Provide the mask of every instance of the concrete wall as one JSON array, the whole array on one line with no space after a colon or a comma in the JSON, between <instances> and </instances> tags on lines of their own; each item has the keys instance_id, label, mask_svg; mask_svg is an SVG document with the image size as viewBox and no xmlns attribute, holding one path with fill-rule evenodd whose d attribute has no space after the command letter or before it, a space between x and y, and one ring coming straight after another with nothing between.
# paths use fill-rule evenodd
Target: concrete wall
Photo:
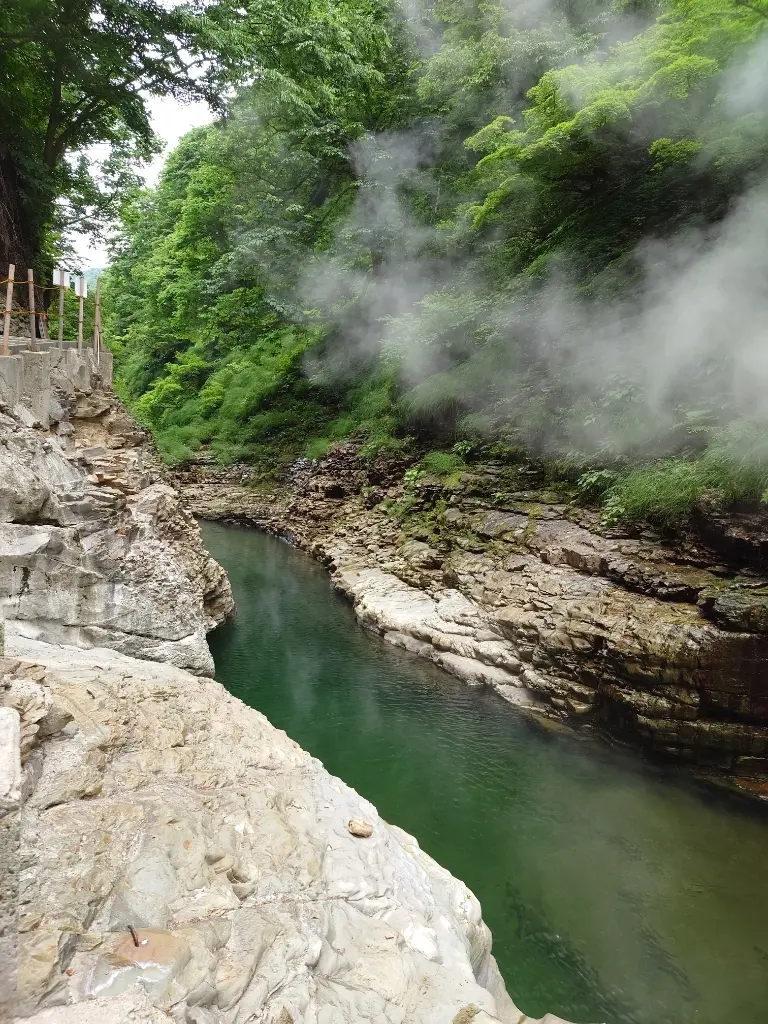
<instances>
[{"instance_id":1,"label":"concrete wall","mask_svg":"<svg viewBox=\"0 0 768 1024\"><path fill-rule=\"evenodd\" d=\"M8 356L0 356L0 400L12 407L20 403L22 396L23 368L23 361L20 355L10 355Z\"/></svg>"},{"instance_id":2,"label":"concrete wall","mask_svg":"<svg viewBox=\"0 0 768 1024\"><path fill-rule=\"evenodd\" d=\"M46 429L50 424L51 388L51 367L50 354L46 351L22 351L21 356L23 364L22 387L22 404L26 405L32 412L36 420Z\"/></svg>"},{"instance_id":3,"label":"concrete wall","mask_svg":"<svg viewBox=\"0 0 768 1024\"><path fill-rule=\"evenodd\" d=\"M111 351L102 348L99 354L98 364L98 371L100 372L104 385L111 387L113 382L114 357Z\"/></svg>"},{"instance_id":4,"label":"concrete wall","mask_svg":"<svg viewBox=\"0 0 768 1024\"><path fill-rule=\"evenodd\" d=\"M49 427L51 419L51 383L70 394L76 390L89 392L93 385L92 375L99 374L105 387L111 386L113 378L113 355L103 348L97 359L89 345L78 351L76 342L64 342L60 349L57 341L38 339L38 351L30 351L28 338L10 337L9 342L10 356L0 356L0 401L12 407L18 404L25 406L42 426Z\"/></svg>"}]
</instances>

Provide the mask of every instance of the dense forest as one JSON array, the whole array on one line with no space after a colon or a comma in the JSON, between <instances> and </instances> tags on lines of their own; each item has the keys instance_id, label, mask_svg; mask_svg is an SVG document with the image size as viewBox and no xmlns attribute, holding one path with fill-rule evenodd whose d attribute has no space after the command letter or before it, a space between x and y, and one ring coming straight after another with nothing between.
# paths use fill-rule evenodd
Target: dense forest
<instances>
[{"instance_id":1,"label":"dense forest","mask_svg":"<svg viewBox=\"0 0 768 1024\"><path fill-rule=\"evenodd\" d=\"M186 53L198 53L205 75L196 78L161 54L163 94L203 96L218 105L215 123L189 133L170 156L156 189L140 188L126 176L131 159L151 150L151 133L130 103L110 129L124 162L114 161L110 211L119 208L120 226L106 280L107 337L118 358L120 390L172 463L208 451L220 462L247 461L269 476L302 456L319 457L340 440L354 439L365 458L384 451L421 458L432 471L452 472L474 457L537 458L604 506L606 518L646 518L671 524L705 496L722 501L762 497L768 484L768 4L763 0L293 0L250 0L242 5L210 4L194 26L187 7L174 9ZM153 9L153 4L122 1L115 6ZM154 64L142 87L152 92Z\"/></svg>"}]
</instances>

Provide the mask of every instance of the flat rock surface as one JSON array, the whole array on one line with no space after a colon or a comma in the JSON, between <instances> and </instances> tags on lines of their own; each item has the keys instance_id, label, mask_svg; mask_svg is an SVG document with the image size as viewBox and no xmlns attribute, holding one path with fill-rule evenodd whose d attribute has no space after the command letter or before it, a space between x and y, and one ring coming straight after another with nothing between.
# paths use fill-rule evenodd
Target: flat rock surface
<instances>
[{"instance_id":1,"label":"flat rock surface","mask_svg":"<svg viewBox=\"0 0 768 1024\"><path fill-rule=\"evenodd\" d=\"M11 638L4 661L6 702L37 709L34 720L46 723L25 756L26 801L23 819L17 1014L35 1024L148 1024L169 1019L197 1024L234 1024L249 1021L303 1024L447 1024L467 1020L517 1024L528 1019L510 1003L491 955L490 936L473 893L422 852L414 839L381 819L374 808L259 714L228 694L221 685L166 664L140 662L110 650L87 651ZM350 833L353 819L370 825L369 837Z\"/></svg>"}]
</instances>

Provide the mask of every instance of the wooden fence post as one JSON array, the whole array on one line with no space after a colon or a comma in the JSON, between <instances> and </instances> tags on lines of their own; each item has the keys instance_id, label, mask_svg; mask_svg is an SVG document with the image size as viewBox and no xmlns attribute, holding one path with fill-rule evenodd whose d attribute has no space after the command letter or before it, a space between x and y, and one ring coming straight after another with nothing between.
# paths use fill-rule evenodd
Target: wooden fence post
<instances>
[{"instance_id":1,"label":"wooden fence post","mask_svg":"<svg viewBox=\"0 0 768 1024\"><path fill-rule=\"evenodd\" d=\"M94 314L93 349L94 355L98 362L100 343L100 277L96 283L95 303Z\"/></svg>"},{"instance_id":2,"label":"wooden fence post","mask_svg":"<svg viewBox=\"0 0 768 1024\"><path fill-rule=\"evenodd\" d=\"M4 314L3 341L2 354L6 356L9 354L9 345L10 327L14 285L15 265L9 264Z\"/></svg>"},{"instance_id":3,"label":"wooden fence post","mask_svg":"<svg viewBox=\"0 0 768 1024\"><path fill-rule=\"evenodd\" d=\"M28 288L29 308L30 338L30 350L37 351L36 328L35 301L34 276L34 269L28 269Z\"/></svg>"},{"instance_id":4,"label":"wooden fence post","mask_svg":"<svg viewBox=\"0 0 768 1024\"><path fill-rule=\"evenodd\" d=\"M84 301L87 288L84 276L79 276L77 280L78 306L78 352L82 352L83 340L83 329L84 307Z\"/></svg>"},{"instance_id":5,"label":"wooden fence post","mask_svg":"<svg viewBox=\"0 0 768 1024\"><path fill-rule=\"evenodd\" d=\"M69 272L58 269L54 272L55 278L54 284L58 285L58 345L59 349L63 349L64 331L64 311L65 289L68 285Z\"/></svg>"},{"instance_id":6,"label":"wooden fence post","mask_svg":"<svg viewBox=\"0 0 768 1024\"><path fill-rule=\"evenodd\" d=\"M103 338L102 323L102 316L100 296L97 311L98 339L98 357L97 361L100 366L100 358Z\"/></svg>"}]
</instances>

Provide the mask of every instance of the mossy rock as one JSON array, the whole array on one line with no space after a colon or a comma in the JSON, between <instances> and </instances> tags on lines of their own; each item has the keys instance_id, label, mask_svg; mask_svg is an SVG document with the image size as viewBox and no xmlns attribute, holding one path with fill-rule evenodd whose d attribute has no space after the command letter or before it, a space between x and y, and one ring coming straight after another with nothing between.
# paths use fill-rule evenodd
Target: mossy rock
<instances>
[{"instance_id":1,"label":"mossy rock","mask_svg":"<svg viewBox=\"0 0 768 1024\"><path fill-rule=\"evenodd\" d=\"M746 585L737 581L730 585L715 584L700 592L698 604L703 614L725 629L750 633L768 634L768 588Z\"/></svg>"}]
</instances>

